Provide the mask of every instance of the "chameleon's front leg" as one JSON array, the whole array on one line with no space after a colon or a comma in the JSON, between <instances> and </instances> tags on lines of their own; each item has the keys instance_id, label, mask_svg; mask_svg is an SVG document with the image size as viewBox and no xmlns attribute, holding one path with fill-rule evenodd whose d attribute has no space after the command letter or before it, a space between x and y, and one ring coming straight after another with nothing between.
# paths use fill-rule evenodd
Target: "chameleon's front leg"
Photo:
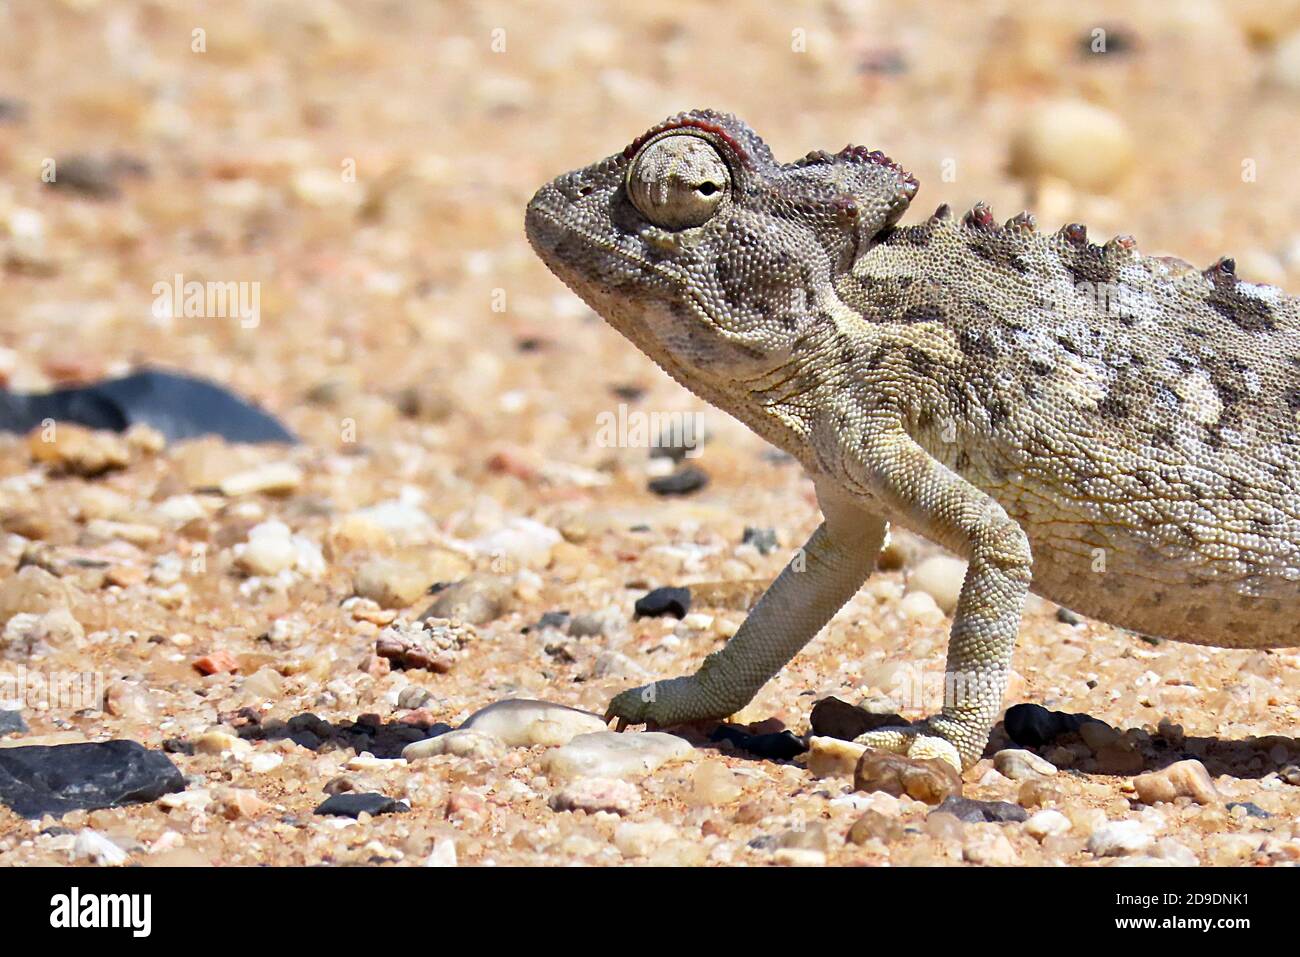
<instances>
[{"instance_id":1,"label":"chameleon's front leg","mask_svg":"<svg viewBox=\"0 0 1300 957\"><path fill-rule=\"evenodd\" d=\"M907 517L911 525L968 557L969 562L951 629L945 673L945 703L940 714L909 728L885 728L858 737L857 742L918 757L941 757L967 768L980 758L1002 705L1024 602L1031 582L1032 556L1026 534L998 503L935 460L904 433L881 429L863 452L865 477L874 495L884 499L893 514Z\"/></svg>"},{"instance_id":2,"label":"chameleon's front leg","mask_svg":"<svg viewBox=\"0 0 1300 957\"><path fill-rule=\"evenodd\" d=\"M762 686L806 645L850 597L856 593L872 568L883 542L887 523L827 488L818 487L818 499L825 519L795 558L774 581L724 648L708 656L696 674L657 682L620 693L610 703L606 717L618 717L623 724L650 722L662 726L727 717L745 707Z\"/></svg>"}]
</instances>

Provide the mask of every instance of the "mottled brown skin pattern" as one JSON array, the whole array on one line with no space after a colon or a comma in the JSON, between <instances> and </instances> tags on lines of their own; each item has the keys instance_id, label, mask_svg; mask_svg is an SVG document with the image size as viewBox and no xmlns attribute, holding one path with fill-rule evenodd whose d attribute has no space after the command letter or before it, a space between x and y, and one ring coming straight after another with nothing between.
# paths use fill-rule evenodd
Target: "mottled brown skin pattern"
<instances>
[{"instance_id":1,"label":"mottled brown skin pattern","mask_svg":"<svg viewBox=\"0 0 1300 957\"><path fill-rule=\"evenodd\" d=\"M939 350L923 348L896 371L918 385L900 398L908 430L932 456L998 501L1027 533L1035 557L1033 590L1084 614L1155 636L1219 646L1286 646L1300 643L1300 315L1295 298L1235 279L1230 260L1204 271L1138 254L1128 240L1092 246L1073 226L1047 236L1015 223L999 226L943 218L886 232L838 286L841 296L867 319L897 328L934 322L921 336L956 342L943 361L929 359Z\"/></svg>"},{"instance_id":2,"label":"mottled brown skin pattern","mask_svg":"<svg viewBox=\"0 0 1300 957\"><path fill-rule=\"evenodd\" d=\"M1142 256L1128 236L1094 246L1078 223L1041 235L1027 213L998 226L982 203L958 219L942 207L922 225L896 226L917 190L916 180L885 156L854 147L779 165L757 135L735 117L697 110L672 118L635 140L625 151L545 185L530 203L526 223L530 241L551 270L676 380L801 460L815 481L825 521L728 644L695 674L622 693L609 710L622 720L666 724L733 714L823 626L869 574L888 520L897 522L962 554L970 563L954 618L947 670L957 686L941 714L911 727L869 733L863 743L968 765L979 757L1000 707L1023 601L1028 588L1085 614L1155 636L1214 645L1261 647L1300 645L1300 306L1277 289L1242 282L1226 258L1201 272L1177 260Z\"/></svg>"}]
</instances>

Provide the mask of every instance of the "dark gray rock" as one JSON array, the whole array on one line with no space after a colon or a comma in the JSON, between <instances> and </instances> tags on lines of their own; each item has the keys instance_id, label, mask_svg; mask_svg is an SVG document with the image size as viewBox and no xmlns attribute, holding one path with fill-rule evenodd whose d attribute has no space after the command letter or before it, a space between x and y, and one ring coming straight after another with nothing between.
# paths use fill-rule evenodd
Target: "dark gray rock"
<instances>
[{"instance_id":1,"label":"dark gray rock","mask_svg":"<svg viewBox=\"0 0 1300 957\"><path fill-rule=\"evenodd\" d=\"M1004 728L1009 738L1017 744L1026 747L1037 747L1051 743L1062 734L1077 731L1082 724L1095 719L1085 714L1074 714L1052 711L1036 704L1018 704L1008 709L1004 718Z\"/></svg>"},{"instance_id":2,"label":"dark gray rock","mask_svg":"<svg viewBox=\"0 0 1300 957\"><path fill-rule=\"evenodd\" d=\"M20 711L0 710L0 735L5 735L13 733L26 733L29 729L24 720Z\"/></svg>"},{"instance_id":3,"label":"dark gray rock","mask_svg":"<svg viewBox=\"0 0 1300 957\"><path fill-rule=\"evenodd\" d=\"M83 743L48 746L28 746L0 749L0 801L23 817L38 818L45 814L56 816L78 809L96 809L153 801L164 794L183 791L187 785L183 775L162 752L148 750L135 741L115 740L101 743Z\"/></svg>"},{"instance_id":4,"label":"dark gray rock","mask_svg":"<svg viewBox=\"0 0 1300 957\"><path fill-rule=\"evenodd\" d=\"M732 726L720 725L710 736L710 740L714 742L729 741L736 747L756 756L774 760L790 760L809 749L803 740L788 730L774 733L752 734Z\"/></svg>"},{"instance_id":5,"label":"dark gray rock","mask_svg":"<svg viewBox=\"0 0 1300 957\"><path fill-rule=\"evenodd\" d=\"M341 816L356 818L363 812L373 815L410 812L410 806L380 793L359 793L347 792L333 795L316 808L315 813L322 815Z\"/></svg>"},{"instance_id":6,"label":"dark gray rock","mask_svg":"<svg viewBox=\"0 0 1300 957\"><path fill-rule=\"evenodd\" d=\"M984 801L949 795L931 813L947 812L966 823L999 823L1022 822L1028 819L1028 814L1025 809L1015 804L999 801Z\"/></svg>"},{"instance_id":7,"label":"dark gray rock","mask_svg":"<svg viewBox=\"0 0 1300 957\"><path fill-rule=\"evenodd\" d=\"M679 619L684 618L690 609L691 595L689 588L668 586L654 589L635 602L635 614L636 618L647 617L660 617L664 615L671 615Z\"/></svg>"},{"instance_id":8,"label":"dark gray rock","mask_svg":"<svg viewBox=\"0 0 1300 957\"><path fill-rule=\"evenodd\" d=\"M154 369L144 369L124 377L42 393L19 393L0 390L0 432L25 433L47 419L72 422L96 429L123 431L139 423L159 430L169 442L215 433L233 442L296 443L296 438L276 419L223 387L196 377Z\"/></svg>"},{"instance_id":9,"label":"dark gray rock","mask_svg":"<svg viewBox=\"0 0 1300 957\"><path fill-rule=\"evenodd\" d=\"M707 485L709 481L709 476L704 470L696 466L686 466L669 475L651 479L648 484L649 491L661 496L685 495L699 490Z\"/></svg>"},{"instance_id":10,"label":"dark gray rock","mask_svg":"<svg viewBox=\"0 0 1300 957\"><path fill-rule=\"evenodd\" d=\"M1085 621L1081 616L1072 611L1067 608L1061 606L1057 608L1056 617L1059 622L1072 626L1081 624Z\"/></svg>"},{"instance_id":11,"label":"dark gray rock","mask_svg":"<svg viewBox=\"0 0 1300 957\"><path fill-rule=\"evenodd\" d=\"M742 539L742 544L752 544L763 556L770 553L777 547L778 542L775 530L771 528L745 527Z\"/></svg>"},{"instance_id":12,"label":"dark gray rock","mask_svg":"<svg viewBox=\"0 0 1300 957\"><path fill-rule=\"evenodd\" d=\"M881 727L899 727L909 725L908 721L895 713L874 713L832 696L815 701L810 714L810 723L813 734L852 741L860 735Z\"/></svg>"}]
</instances>

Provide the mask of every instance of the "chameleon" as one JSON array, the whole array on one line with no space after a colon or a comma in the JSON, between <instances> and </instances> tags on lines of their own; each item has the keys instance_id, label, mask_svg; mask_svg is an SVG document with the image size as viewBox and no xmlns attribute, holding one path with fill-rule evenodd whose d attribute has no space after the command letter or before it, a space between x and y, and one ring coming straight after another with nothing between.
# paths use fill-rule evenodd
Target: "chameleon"
<instances>
[{"instance_id":1,"label":"chameleon","mask_svg":"<svg viewBox=\"0 0 1300 957\"><path fill-rule=\"evenodd\" d=\"M956 218L945 204L922 223L899 225L918 191L918 180L884 153L854 145L781 164L751 127L730 114L698 109L670 117L607 158L554 179L534 194L524 216L527 240L551 272L675 380L799 461L812 479L823 521L723 648L707 657L696 673L621 692L609 704L607 719L662 727L728 717L745 706L865 583L893 522L968 560L950 627L942 711L918 722L866 732L857 742L917 759L940 757L961 770L981 759L1002 706L1024 604L1029 590L1084 615L1149 636L1221 647L1264 648L1300 645L1300 303L1276 287L1243 281L1228 257L1202 270L1174 257L1143 255L1130 235L1094 245L1081 223L1042 233L1027 211L999 225L983 202Z\"/></svg>"}]
</instances>

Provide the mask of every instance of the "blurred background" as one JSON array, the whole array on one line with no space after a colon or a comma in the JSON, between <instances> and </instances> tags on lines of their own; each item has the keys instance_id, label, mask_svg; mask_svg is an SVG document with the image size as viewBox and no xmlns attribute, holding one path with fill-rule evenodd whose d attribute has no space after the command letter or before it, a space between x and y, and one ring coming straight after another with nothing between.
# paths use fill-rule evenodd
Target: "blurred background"
<instances>
[{"instance_id":1,"label":"blurred background","mask_svg":"<svg viewBox=\"0 0 1300 957\"><path fill-rule=\"evenodd\" d=\"M1029 3L854 0L797 3L645 4L447 2L12 0L0 3L0 377L26 390L112 373L147 360L204 373L267 405L312 443L337 445L343 416L371 439L433 416L451 442L473 436L532 443L558 457L590 457L591 416L610 405L611 388L637 386L662 408L690 401L562 289L530 254L521 231L522 206L544 179L618 150L644 129L682 108L705 106L739 113L786 159L852 142L883 149L915 173L923 185L908 222L946 201L959 208L984 199L1001 220L1028 205L1048 230L1078 219L1099 239L1129 231L1145 252L1173 253L1201 265L1234 254L1243 277L1294 287L1300 265L1300 4L1292 2ZM155 308L154 285L184 281L258 283L259 318L169 315ZM50 162L65 175L42 181Z\"/></svg>"}]
</instances>

